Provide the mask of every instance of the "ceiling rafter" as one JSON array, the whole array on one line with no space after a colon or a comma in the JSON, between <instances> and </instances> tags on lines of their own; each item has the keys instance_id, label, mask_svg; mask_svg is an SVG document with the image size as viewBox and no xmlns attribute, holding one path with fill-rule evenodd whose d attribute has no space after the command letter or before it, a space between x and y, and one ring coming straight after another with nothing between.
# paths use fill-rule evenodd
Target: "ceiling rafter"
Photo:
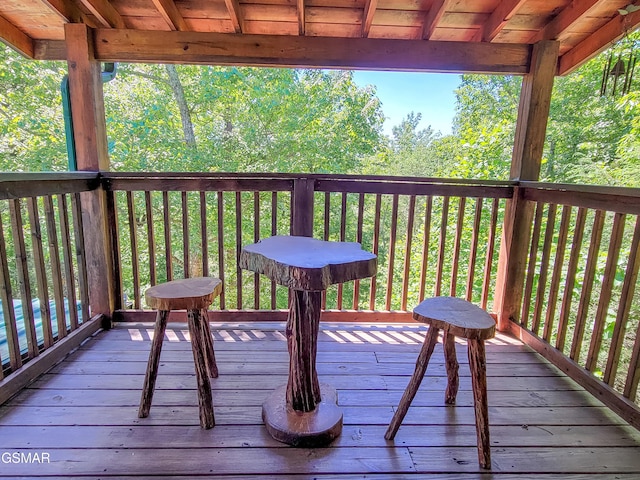
<instances>
[{"instance_id":1,"label":"ceiling rafter","mask_svg":"<svg viewBox=\"0 0 640 480\"><path fill-rule=\"evenodd\" d=\"M571 28L576 22L590 10L595 7L605 3L610 0L574 0L548 23L545 27L532 37L532 43L542 40L555 40L564 32Z\"/></svg>"},{"instance_id":2,"label":"ceiling rafter","mask_svg":"<svg viewBox=\"0 0 640 480\"><path fill-rule=\"evenodd\" d=\"M188 31L189 29L185 21L175 4L174 0L151 0L160 14L172 30L183 31Z\"/></svg>"},{"instance_id":3,"label":"ceiling rafter","mask_svg":"<svg viewBox=\"0 0 640 480\"><path fill-rule=\"evenodd\" d=\"M230 17L235 33L242 33L243 29L243 21L240 10L239 1L237 0L225 0L225 4L230 15Z\"/></svg>"},{"instance_id":4,"label":"ceiling rafter","mask_svg":"<svg viewBox=\"0 0 640 480\"><path fill-rule=\"evenodd\" d=\"M299 35L305 35L305 7L304 0L297 0L297 12L299 31Z\"/></svg>"},{"instance_id":5,"label":"ceiling rafter","mask_svg":"<svg viewBox=\"0 0 640 480\"><path fill-rule=\"evenodd\" d=\"M501 1L491 15L481 30L481 40L487 42L493 41L500 32L501 32L508 22L517 12L526 0L509 0L505 1Z\"/></svg>"},{"instance_id":6,"label":"ceiling rafter","mask_svg":"<svg viewBox=\"0 0 640 480\"><path fill-rule=\"evenodd\" d=\"M108 0L79 0L97 19L101 26L121 29L126 27L124 20Z\"/></svg>"},{"instance_id":7,"label":"ceiling rafter","mask_svg":"<svg viewBox=\"0 0 640 480\"><path fill-rule=\"evenodd\" d=\"M369 35L373 19L377 8L378 0L366 0L365 7L363 12L362 31L362 37L367 38Z\"/></svg>"},{"instance_id":8,"label":"ceiling rafter","mask_svg":"<svg viewBox=\"0 0 640 480\"><path fill-rule=\"evenodd\" d=\"M430 39L437 25L441 19L446 10L449 0L435 0L432 5L430 9L426 15L423 27L422 38L426 40Z\"/></svg>"},{"instance_id":9,"label":"ceiling rafter","mask_svg":"<svg viewBox=\"0 0 640 480\"><path fill-rule=\"evenodd\" d=\"M603 26L573 48L560 57L558 75L566 75L587 60L593 57L620 39L628 32L635 30L640 23L640 10L624 16L617 15Z\"/></svg>"},{"instance_id":10,"label":"ceiling rafter","mask_svg":"<svg viewBox=\"0 0 640 480\"><path fill-rule=\"evenodd\" d=\"M30 58L34 58L34 40L2 16L0 16L0 40L4 41L11 47L23 55Z\"/></svg>"},{"instance_id":11,"label":"ceiling rafter","mask_svg":"<svg viewBox=\"0 0 640 480\"><path fill-rule=\"evenodd\" d=\"M41 0L41 2L58 15L67 23L78 23L83 22L89 24L85 15L79 10L77 6L69 0Z\"/></svg>"}]
</instances>

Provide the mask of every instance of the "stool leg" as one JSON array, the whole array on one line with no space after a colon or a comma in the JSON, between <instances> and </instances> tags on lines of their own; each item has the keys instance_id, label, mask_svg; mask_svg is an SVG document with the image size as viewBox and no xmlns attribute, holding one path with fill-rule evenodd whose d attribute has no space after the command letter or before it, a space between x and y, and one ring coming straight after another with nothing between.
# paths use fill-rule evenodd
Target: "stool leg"
<instances>
[{"instance_id":1,"label":"stool leg","mask_svg":"<svg viewBox=\"0 0 640 480\"><path fill-rule=\"evenodd\" d=\"M205 346L204 348L202 337L201 315L199 310L188 310L187 314L188 318L188 323L194 360L197 383L200 418L201 427L207 429L212 428L215 424L212 400L211 386L207 370Z\"/></svg>"},{"instance_id":2,"label":"stool leg","mask_svg":"<svg viewBox=\"0 0 640 480\"><path fill-rule=\"evenodd\" d=\"M459 385L459 378L458 374L459 366L456 355L455 346L455 336L448 331L444 331L444 338L443 342L445 363L448 380L447 387L445 394L445 404L455 404L457 394Z\"/></svg>"},{"instance_id":3,"label":"stool leg","mask_svg":"<svg viewBox=\"0 0 640 480\"><path fill-rule=\"evenodd\" d=\"M486 370L485 347L483 340L468 340L468 351L474 399L479 463L482 468L491 469L490 446L490 440L488 414L488 407L486 383Z\"/></svg>"},{"instance_id":4,"label":"stool leg","mask_svg":"<svg viewBox=\"0 0 640 480\"><path fill-rule=\"evenodd\" d=\"M154 331L154 335L149 356L139 409L138 418L146 418L149 414L157 376L159 361L161 354L162 345L166 328L169 311L165 310L158 310Z\"/></svg>"},{"instance_id":5,"label":"stool leg","mask_svg":"<svg viewBox=\"0 0 640 480\"><path fill-rule=\"evenodd\" d=\"M385 439L392 440L395 436L405 416L412 401L416 394L427 368L429 360L433 352L438 336L439 330L430 325L420 353L417 360L415 370L409 383L402 397L399 405L393 417L385 434Z\"/></svg>"},{"instance_id":6,"label":"stool leg","mask_svg":"<svg viewBox=\"0 0 640 480\"><path fill-rule=\"evenodd\" d=\"M212 378L217 378L219 374L215 358L212 336L210 331L207 311L203 309L201 312L202 316L201 323L201 328L203 341L205 349L205 356L208 374Z\"/></svg>"}]
</instances>

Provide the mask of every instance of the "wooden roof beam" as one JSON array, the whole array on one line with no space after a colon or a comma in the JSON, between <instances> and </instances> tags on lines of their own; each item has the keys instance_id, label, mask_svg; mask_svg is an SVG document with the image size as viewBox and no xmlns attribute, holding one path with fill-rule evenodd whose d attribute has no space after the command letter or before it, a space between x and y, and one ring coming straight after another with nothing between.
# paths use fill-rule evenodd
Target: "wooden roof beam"
<instances>
[{"instance_id":1,"label":"wooden roof beam","mask_svg":"<svg viewBox=\"0 0 640 480\"><path fill-rule=\"evenodd\" d=\"M253 35L195 32L175 32L98 29L94 33L97 59L104 62L126 61L134 62L230 65L329 68L381 69L401 71L460 72L522 74L528 72L532 46L525 44L498 44L437 41L318 37L307 36Z\"/></svg>"},{"instance_id":2,"label":"wooden roof beam","mask_svg":"<svg viewBox=\"0 0 640 480\"><path fill-rule=\"evenodd\" d=\"M435 0L432 5L430 9L426 15L423 27L422 38L426 40L430 39L437 25L441 19L446 10L449 0Z\"/></svg>"},{"instance_id":3,"label":"wooden roof beam","mask_svg":"<svg viewBox=\"0 0 640 480\"><path fill-rule=\"evenodd\" d=\"M184 19L178 10L173 0L152 0L152 1L156 8L170 28L175 31L187 31L189 29Z\"/></svg>"},{"instance_id":4,"label":"wooden roof beam","mask_svg":"<svg viewBox=\"0 0 640 480\"><path fill-rule=\"evenodd\" d=\"M299 31L299 35L304 35L305 33L305 7L304 0L297 0L297 12Z\"/></svg>"},{"instance_id":5,"label":"wooden roof beam","mask_svg":"<svg viewBox=\"0 0 640 480\"><path fill-rule=\"evenodd\" d=\"M365 7L363 12L362 31L362 37L365 38L369 36L373 18L375 14L377 8L378 0L366 0Z\"/></svg>"},{"instance_id":6,"label":"wooden roof beam","mask_svg":"<svg viewBox=\"0 0 640 480\"><path fill-rule=\"evenodd\" d=\"M549 22L544 29L539 30L537 34L532 37L531 43L536 43L541 40L555 40L563 33L568 30L582 17L586 15L588 11L608 1L609 0L574 0Z\"/></svg>"},{"instance_id":7,"label":"wooden roof beam","mask_svg":"<svg viewBox=\"0 0 640 480\"><path fill-rule=\"evenodd\" d=\"M27 35L6 19L0 15L0 39L2 41L21 54L29 58L34 58L34 42L32 38Z\"/></svg>"},{"instance_id":8,"label":"wooden roof beam","mask_svg":"<svg viewBox=\"0 0 640 480\"><path fill-rule=\"evenodd\" d=\"M500 2L495 10L493 11L488 20L480 32L481 36L481 41L488 42L492 42L503 29L511 18L515 15L520 8L525 2L525 0L508 0Z\"/></svg>"},{"instance_id":9,"label":"wooden roof beam","mask_svg":"<svg viewBox=\"0 0 640 480\"><path fill-rule=\"evenodd\" d=\"M617 15L598 30L560 57L558 75L565 75L572 72L575 68L604 50L623 37L625 33L634 31L640 23L640 10L624 16Z\"/></svg>"},{"instance_id":10,"label":"wooden roof beam","mask_svg":"<svg viewBox=\"0 0 640 480\"><path fill-rule=\"evenodd\" d=\"M240 10L239 1L237 0L225 0L225 4L229 13L231 22L236 33L242 33L243 29L243 21Z\"/></svg>"},{"instance_id":11,"label":"wooden roof beam","mask_svg":"<svg viewBox=\"0 0 640 480\"><path fill-rule=\"evenodd\" d=\"M111 4L108 0L79 0L97 19L102 26L121 29L126 27L124 20Z\"/></svg>"}]
</instances>

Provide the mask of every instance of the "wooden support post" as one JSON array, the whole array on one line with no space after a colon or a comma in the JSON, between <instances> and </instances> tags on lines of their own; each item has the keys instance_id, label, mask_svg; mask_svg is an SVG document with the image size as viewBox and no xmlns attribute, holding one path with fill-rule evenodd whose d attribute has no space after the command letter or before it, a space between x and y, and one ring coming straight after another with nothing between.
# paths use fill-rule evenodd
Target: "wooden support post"
<instances>
[{"instance_id":1,"label":"wooden support post","mask_svg":"<svg viewBox=\"0 0 640 480\"><path fill-rule=\"evenodd\" d=\"M523 78L514 144L510 180L538 180L549 112L553 84L557 66L559 43L554 41L541 41L534 46L529 73ZM521 190L515 187L513 198L507 201L499 260L494 309L497 315L499 330L508 330L509 320L517 321L522 299L527 255L533 212L533 206L530 202L523 200Z\"/></svg>"},{"instance_id":2,"label":"wooden support post","mask_svg":"<svg viewBox=\"0 0 640 480\"><path fill-rule=\"evenodd\" d=\"M95 60L92 32L85 24L65 24L65 38L66 42L72 117L75 135L74 139L79 170L93 171L108 170L109 166L103 93L99 61ZM114 310L114 284L112 251L107 226L107 216L105 190L99 189L81 194L83 232L86 251L89 300L92 315L103 314L105 319L104 326L108 327Z\"/></svg>"},{"instance_id":3,"label":"wooden support post","mask_svg":"<svg viewBox=\"0 0 640 480\"><path fill-rule=\"evenodd\" d=\"M299 178L294 181L294 187L292 197L292 235L313 237L313 217L314 203L313 199L315 188L315 180L307 178Z\"/></svg>"}]
</instances>

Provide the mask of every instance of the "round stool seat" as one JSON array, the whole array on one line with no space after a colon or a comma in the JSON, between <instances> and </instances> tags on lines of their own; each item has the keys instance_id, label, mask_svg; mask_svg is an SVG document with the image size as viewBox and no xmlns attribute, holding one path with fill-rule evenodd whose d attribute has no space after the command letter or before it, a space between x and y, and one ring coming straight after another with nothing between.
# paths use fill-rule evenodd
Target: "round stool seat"
<instances>
[{"instance_id":1,"label":"round stool seat","mask_svg":"<svg viewBox=\"0 0 640 480\"><path fill-rule=\"evenodd\" d=\"M220 279L211 277L198 277L171 281L153 286L146 290L145 295L146 302L149 307L158 310L198 310L207 309L213 301L222 291L222 282Z\"/></svg>"},{"instance_id":2,"label":"round stool seat","mask_svg":"<svg viewBox=\"0 0 640 480\"><path fill-rule=\"evenodd\" d=\"M496 321L483 309L462 299L453 297L435 297L426 299L413 309L413 318L419 322L426 323L456 336L468 339L486 340L495 337Z\"/></svg>"}]
</instances>

